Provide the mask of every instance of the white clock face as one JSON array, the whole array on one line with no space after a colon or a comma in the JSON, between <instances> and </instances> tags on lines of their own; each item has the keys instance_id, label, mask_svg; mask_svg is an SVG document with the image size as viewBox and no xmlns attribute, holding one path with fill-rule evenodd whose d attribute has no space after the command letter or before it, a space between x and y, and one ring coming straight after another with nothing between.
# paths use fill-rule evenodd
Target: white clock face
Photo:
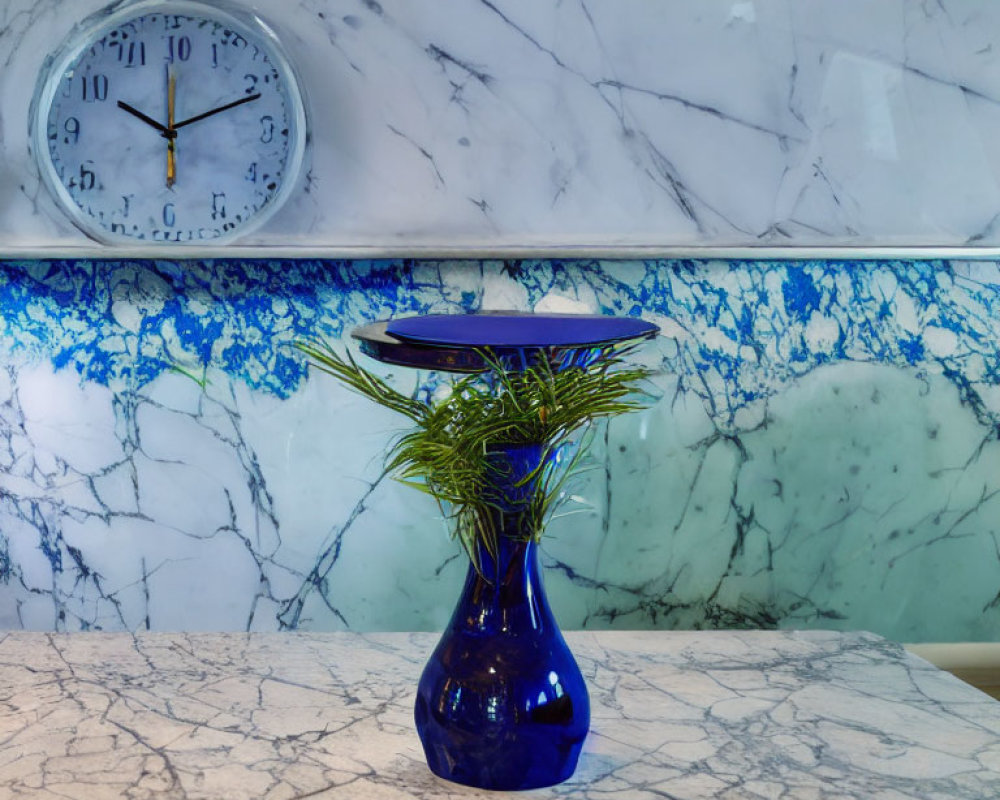
<instances>
[{"instance_id":1,"label":"white clock face","mask_svg":"<svg viewBox=\"0 0 1000 800\"><path fill-rule=\"evenodd\" d=\"M305 136L304 111L294 76L265 27L257 28L215 8L195 3L143 3L109 17L55 63L36 100L35 141L41 168L58 200L80 227L100 241L193 244L228 240L260 225L287 197L301 165Z\"/></svg>"}]
</instances>

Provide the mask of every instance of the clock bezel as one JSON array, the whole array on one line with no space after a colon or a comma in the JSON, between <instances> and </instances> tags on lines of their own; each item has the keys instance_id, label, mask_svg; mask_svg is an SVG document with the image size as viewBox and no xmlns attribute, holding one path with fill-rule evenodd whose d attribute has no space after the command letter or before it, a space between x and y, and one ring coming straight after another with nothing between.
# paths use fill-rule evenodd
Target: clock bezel
<instances>
[{"instance_id":1,"label":"clock bezel","mask_svg":"<svg viewBox=\"0 0 1000 800\"><path fill-rule=\"evenodd\" d=\"M29 143L42 180L59 210L92 241L111 246L140 246L168 250L224 245L243 238L261 228L280 210L302 182L309 141L308 118L305 98L298 72L274 28L254 11L216 0L210 4L201 0L126 0L105 7L78 23L59 48L47 57L41 69L29 112ZM268 58L279 73L286 89L289 112L288 152L282 180L272 198L258 211L235 228L216 237L185 242L163 241L113 233L103 227L79 206L56 172L48 145L48 120L56 94L69 68L107 32L135 18L157 13L204 18L230 25L243 33L249 33L266 48Z\"/></svg>"}]
</instances>

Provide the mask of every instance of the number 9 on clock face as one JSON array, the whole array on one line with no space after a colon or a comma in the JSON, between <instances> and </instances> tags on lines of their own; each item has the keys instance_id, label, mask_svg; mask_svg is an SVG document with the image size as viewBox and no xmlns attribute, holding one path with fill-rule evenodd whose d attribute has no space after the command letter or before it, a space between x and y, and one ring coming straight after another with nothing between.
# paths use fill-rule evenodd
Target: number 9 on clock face
<instances>
[{"instance_id":1,"label":"number 9 on clock face","mask_svg":"<svg viewBox=\"0 0 1000 800\"><path fill-rule=\"evenodd\" d=\"M274 33L258 18L229 7L177 0L148 0L97 15L46 65L33 101L32 142L40 172L59 206L85 233L102 242L171 245L223 243L258 227L278 209L295 187L302 166L307 137L305 109L296 77Z\"/></svg>"}]
</instances>

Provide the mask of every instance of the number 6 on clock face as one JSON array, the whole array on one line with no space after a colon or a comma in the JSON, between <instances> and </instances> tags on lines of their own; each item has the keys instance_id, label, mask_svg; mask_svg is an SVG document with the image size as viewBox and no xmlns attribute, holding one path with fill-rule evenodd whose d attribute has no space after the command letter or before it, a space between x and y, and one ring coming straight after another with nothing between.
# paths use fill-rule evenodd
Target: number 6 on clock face
<instances>
[{"instance_id":1,"label":"number 6 on clock face","mask_svg":"<svg viewBox=\"0 0 1000 800\"><path fill-rule=\"evenodd\" d=\"M301 171L307 139L306 112L296 77L274 33L257 17L223 6L187 0L143 0L97 14L45 67L33 100L31 141L42 177L60 206L83 232L106 243L204 244L225 242L262 225L290 195Z\"/></svg>"}]
</instances>

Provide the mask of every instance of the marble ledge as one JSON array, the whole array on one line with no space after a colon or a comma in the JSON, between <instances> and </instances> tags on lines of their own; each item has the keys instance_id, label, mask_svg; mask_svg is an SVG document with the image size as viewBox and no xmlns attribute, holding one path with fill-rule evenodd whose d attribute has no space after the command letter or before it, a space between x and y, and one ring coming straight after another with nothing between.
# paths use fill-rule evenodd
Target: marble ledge
<instances>
[{"instance_id":1,"label":"marble ledge","mask_svg":"<svg viewBox=\"0 0 1000 800\"><path fill-rule=\"evenodd\" d=\"M238 244L219 246L164 247L149 245L111 247L94 244L68 245L58 243L24 246L0 242L0 261L137 261L291 260L324 261L401 259L434 260L576 259L583 260L810 261L1000 261L1000 246L943 246L934 244L892 243L820 246L802 246L686 245L675 240L596 241L575 239L534 241L525 237L492 240L386 240L330 242L322 245L298 243Z\"/></svg>"},{"instance_id":2,"label":"marble ledge","mask_svg":"<svg viewBox=\"0 0 1000 800\"><path fill-rule=\"evenodd\" d=\"M321 798L464 798L495 796L440 781L427 771L412 723L413 691L424 661L437 639L435 634L52 634L0 633L0 798ZM590 686L594 720L576 776L561 786L523 794L531 798L819 798L983 798L1000 796L1000 704L884 639L867 633L759 632L580 632L567 635Z\"/></svg>"}]
</instances>

